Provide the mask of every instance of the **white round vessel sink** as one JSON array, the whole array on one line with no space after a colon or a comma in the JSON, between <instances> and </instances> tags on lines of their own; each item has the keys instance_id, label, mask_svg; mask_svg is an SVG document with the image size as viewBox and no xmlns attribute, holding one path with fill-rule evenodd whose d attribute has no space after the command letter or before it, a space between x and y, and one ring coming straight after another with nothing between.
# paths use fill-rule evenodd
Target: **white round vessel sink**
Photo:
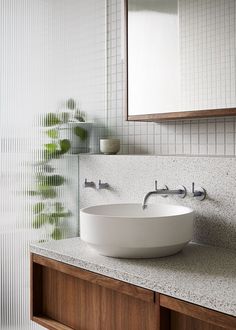
<instances>
[{"instance_id":1,"label":"white round vessel sink","mask_svg":"<svg viewBox=\"0 0 236 330\"><path fill-rule=\"evenodd\" d=\"M193 211L189 208L175 205L159 204L158 205L148 204L147 208L143 210L141 204L108 204L85 208L80 210L80 231L81 239L85 242L100 254L106 256L122 258L145 258L162 257L174 254L180 251L192 238L193 226Z\"/></svg>"}]
</instances>

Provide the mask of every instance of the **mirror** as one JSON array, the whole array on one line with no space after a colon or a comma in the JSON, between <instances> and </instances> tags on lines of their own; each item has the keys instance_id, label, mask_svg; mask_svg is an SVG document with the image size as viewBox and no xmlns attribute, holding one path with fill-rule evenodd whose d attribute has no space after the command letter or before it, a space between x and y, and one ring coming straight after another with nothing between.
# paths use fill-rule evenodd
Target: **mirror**
<instances>
[{"instance_id":1,"label":"mirror","mask_svg":"<svg viewBox=\"0 0 236 330\"><path fill-rule=\"evenodd\" d=\"M125 18L126 26L125 31L126 43L127 95L127 120L134 120L157 121L164 120L218 116L236 115L236 24L236 0L231 1L167 0L125 0Z\"/></svg>"}]
</instances>

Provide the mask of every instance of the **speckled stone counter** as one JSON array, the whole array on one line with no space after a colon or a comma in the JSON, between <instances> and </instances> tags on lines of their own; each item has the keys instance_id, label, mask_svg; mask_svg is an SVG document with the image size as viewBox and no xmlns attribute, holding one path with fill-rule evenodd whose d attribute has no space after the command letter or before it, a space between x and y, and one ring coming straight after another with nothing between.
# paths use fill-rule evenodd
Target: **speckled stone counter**
<instances>
[{"instance_id":1,"label":"speckled stone counter","mask_svg":"<svg viewBox=\"0 0 236 330\"><path fill-rule=\"evenodd\" d=\"M190 244L180 253L174 256L156 259L118 259L101 256L97 254L78 238L74 238L65 240L31 244L30 251L34 253L65 263L130 283L145 288L161 293L231 315L236 316L236 252L230 250L219 248L195 244Z\"/></svg>"}]
</instances>

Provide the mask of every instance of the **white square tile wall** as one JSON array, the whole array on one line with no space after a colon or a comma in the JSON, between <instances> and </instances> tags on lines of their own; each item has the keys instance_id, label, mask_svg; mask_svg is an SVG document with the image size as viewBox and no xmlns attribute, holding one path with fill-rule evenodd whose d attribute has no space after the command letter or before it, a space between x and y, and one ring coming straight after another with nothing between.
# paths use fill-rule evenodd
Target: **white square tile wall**
<instances>
[{"instance_id":1,"label":"white square tile wall","mask_svg":"<svg viewBox=\"0 0 236 330\"><path fill-rule=\"evenodd\" d=\"M236 76L235 63L236 50L235 47L235 34L236 30L235 21L235 14L236 4L235 0L222 1L220 0L179 0L179 16L181 68L182 90L182 109L186 110L197 109L209 109L234 107L236 100L235 77Z\"/></svg>"},{"instance_id":2,"label":"white square tile wall","mask_svg":"<svg viewBox=\"0 0 236 330\"><path fill-rule=\"evenodd\" d=\"M107 17L107 8L105 0L56 0L58 1L51 0L53 22L55 26L52 33L50 35L49 44L53 42L52 58L50 58L50 71L53 78L49 89L51 94L53 94L53 100L65 100L72 97L78 101L80 109L86 113L87 120L93 122L93 134L91 144L91 152L98 152L99 137L106 135L105 129L107 125L106 120L106 91L107 87L106 80L106 63L107 43L106 45Z\"/></svg>"},{"instance_id":3,"label":"white square tile wall","mask_svg":"<svg viewBox=\"0 0 236 330\"><path fill-rule=\"evenodd\" d=\"M121 153L126 154L186 155L213 156L236 156L236 118L234 117L211 119L176 121L177 122L152 123L130 122L125 122L123 91L124 86L123 53L122 45L123 41L122 35L123 31L122 27L123 21L122 0L108 0L107 7L107 91L108 122L109 135L113 137L117 137L121 139ZM220 0L181 0L182 6L188 6L192 10L197 11L198 25L200 19L206 21L208 16L212 19L207 24L214 25L215 19L220 15L221 19L220 21L229 32L229 40L222 40L218 35L213 41L212 48L216 49L222 41L223 48L227 50L227 44L232 41L233 36L235 32L235 0L222 1ZM196 107L205 105L200 102L205 102L203 97L207 92L207 98L213 108L215 103L230 107L235 101L235 54L229 54L230 67L227 64L227 71L228 83L225 87L225 97L221 100L217 97L218 86L220 79L219 72L215 70L216 66L212 64L206 72L207 76L211 76L211 86L206 90L198 85L199 80L201 75L206 73L199 72L194 77L196 90L194 90L195 101ZM189 94L187 100L191 99L192 95ZM217 57L209 59L217 61ZM212 14L212 7L214 10Z\"/></svg>"}]
</instances>

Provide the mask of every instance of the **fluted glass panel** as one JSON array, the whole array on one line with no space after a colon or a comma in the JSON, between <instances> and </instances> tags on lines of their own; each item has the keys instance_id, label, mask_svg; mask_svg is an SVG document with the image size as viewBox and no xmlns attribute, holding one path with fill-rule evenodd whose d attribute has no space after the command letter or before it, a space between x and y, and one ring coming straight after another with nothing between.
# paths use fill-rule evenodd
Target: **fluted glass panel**
<instances>
[{"instance_id":1,"label":"fluted glass panel","mask_svg":"<svg viewBox=\"0 0 236 330\"><path fill-rule=\"evenodd\" d=\"M86 120L93 121L92 128L93 135L89 145L90 150L95 150L98 144L98 136L105 134L106 118L106 0L0 0L0 214L0 329L4 330L15 329L19 330L42 329L29 321L29 242L34 240L59 239L78 235L78 157L67 152L67 143L60 145L61 124L46 123L45 119L48 113L54 113L62 121L62 112L68 112L68 99L73 98L81 111L86 113ZM52 153L53 145L60 151L60 157L46 157L45 150Z\"/></svg>"}]
</instances>

